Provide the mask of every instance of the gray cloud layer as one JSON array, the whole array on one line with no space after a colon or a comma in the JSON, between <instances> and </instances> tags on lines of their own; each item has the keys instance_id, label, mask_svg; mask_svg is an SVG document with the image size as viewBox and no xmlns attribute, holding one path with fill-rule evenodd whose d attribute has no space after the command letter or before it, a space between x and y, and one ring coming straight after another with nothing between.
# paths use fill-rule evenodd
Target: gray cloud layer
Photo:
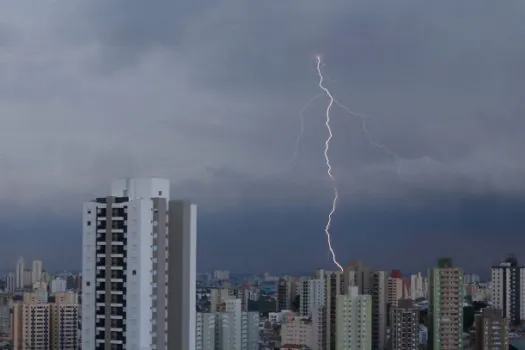
<instances>
[{"instance_id":1,"label":"gray cloud layer","mask_svg":"<svg viewBox=\"0 0 525 350\"><path fill-rule=\"evenodd\" d=\"M114 177L129 175L159 175L171 178L176 185L193 178L205 181L210 171L237 173L240 180L272 173L279 182L309 181L309 189L325 185L321 144L326 136L322 115L326 100L317 100L306 113L306 127L298 162L291 172L288 163L298 129L298 109L317 92L313 55L323 53L327 83L339 100L353 109L377 117L369 121L369 128L374 139L400 154L401 178L392 177L395 165L387 154L369 145L357 119L334 110L335 137L332 152L335 171L347 191L397 192L412 188L464 189L505 193L522 190L524 127L522 94L524 90L524 47L518 44L525 33L523 4L517 1L501 3L486 1L440 1L438 5L411 1L264 1L149 2L116 0L58 1L5 1L0 16L0 85L2 192L9 196L23 192L31 203L35 194L43 198L67 192L85 196L104 187ZM227 192L235 191L236 183Z\"/></svg>"}]
</instances>

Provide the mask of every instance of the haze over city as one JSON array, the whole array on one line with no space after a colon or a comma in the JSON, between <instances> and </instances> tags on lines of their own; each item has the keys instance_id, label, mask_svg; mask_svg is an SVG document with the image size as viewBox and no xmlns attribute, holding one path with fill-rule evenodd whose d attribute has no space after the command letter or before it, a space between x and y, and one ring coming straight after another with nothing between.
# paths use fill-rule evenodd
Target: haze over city
<instances>
[{"instance_id":1,"label":"haze over city","mask_svg":"<svg viewBox=\"0 0 525 350\"><path fill-rule=\"evenodd\" d=\"M3 1L0 13L0 239L0 268L12 268L19 255L44 260L50 269L81 266L81 203L107 193L109 183L116 178L157 176L171 179L173 197L190 198L199 205L198 269L222 268L238 272L305 272L317 267L332 267L323 231L332 193L323 156L326 98L318 98L304 113L304 130L296 162L290 163L300 126L299 110L318 92L314 55L322 54L327 85L340 102L369 117L368 128L374 139L399 154L400 174L391 156L370 145L358 119L337 108L332 112L334 136L330 154L341 197L332 229L336 251L342 263L359 258L374 266L416 271L431 265L437 256L448 255L468 271L482 271L513 250L522 261L525 256L514 249L525 242L522 233L525 228L523 105L525 48L519 44L525 34L523 2L461 1L446 0L430 4L413 0L343 1L226 1L146 2L137 0L45 1Z\"/></svg>"}]
</instances>

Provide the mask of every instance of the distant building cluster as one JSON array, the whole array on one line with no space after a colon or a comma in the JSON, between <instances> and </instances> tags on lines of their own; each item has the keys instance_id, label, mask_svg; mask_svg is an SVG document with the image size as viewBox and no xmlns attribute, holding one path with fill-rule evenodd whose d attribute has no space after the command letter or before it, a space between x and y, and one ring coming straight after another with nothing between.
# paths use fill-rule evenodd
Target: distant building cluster
<instances>
[{"instance_id":1,"label":"distant building cluster","mask_svg":"<svg viewBox=\"0 0 525 350\"><path fill-rule=\"evenodd\" d=\"M30 270L26 268L24 257L20 257L17 262L14 273L9 273L5 278L3 285L3 291L0 295L0 349L78 349L80 345L80 333L79 324L80 310L79 294L81 283L81 275L67 272L52 274L44 270L42 261L33 261Z\"/></svg>"},{"instance_id":2,"label":"distant building cluster","mask_svg":"<svg viewBox=\"0 0 525 350\"><path fill-rule=\"evenodd\" d=\"M466 273L447 258L442 258L426 273L403 274L398 270L376 270L359 261L350 262L341 272L319 269L307 276L237 275L225 270L196 274L197 207L189 201L170 200L170 184L166 179L148 179L124 179L113 182L109 195L86 202L82 208L82 272L77 274L66 272L53 274L45 270L41 260L33 260L27 266L23 257L19 258L13 272L7 274L0 284L0 349L33 350L274 350L404 350L509 349L511 342L525 335L525 268L512 256L491 268L490 282L482 282L480 276Z\"/></svg>"}]
</instances>

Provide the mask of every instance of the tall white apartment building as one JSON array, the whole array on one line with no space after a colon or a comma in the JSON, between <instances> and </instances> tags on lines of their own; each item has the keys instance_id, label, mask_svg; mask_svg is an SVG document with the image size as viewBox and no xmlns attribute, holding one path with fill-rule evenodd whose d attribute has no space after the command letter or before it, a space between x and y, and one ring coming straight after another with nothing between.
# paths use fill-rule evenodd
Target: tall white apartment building
<instances>
[{"instance_id":1,"label":"tall white apartment building","mask_svg":"<svg viewBox=\"0 0 525 350\"><path fill-rule=\"evenodd\" d=\"M509 257L498 265L492 267L491 272L492 281L491 282L491 302L492 306L503 311L503 314L511 324L516 325L520 324L521 320L525 320L525 267L519 265L515 257Z\"/></svg>"},{"instance_id":2,"label":"tall white apartment building","mask_svg":"<svg viewBox=\"0 0 525 350\"><path fill-rule=\"evenodd\" d=\"M477 274L465 274L464 277L464 282L465 284L469 284L480 283L480 276Z\"/></svg>"},{"instance_id":3,"label":"tall white apartment building","mask_svg":"<svg viewBox=\"0 0 525 350\"><path fill-rule=\"evenodd\" d=\"M419 271L417 274L412 274L410 277L410 295L411 299L415 300L421 298L427 298L428 296L428 279L423 276Z\"/></svg>"},{"instance_id":4,"label":"tall white apartment building","mask_svg":"<svg viewBox=\"0 0 525 350\"><path fill-rule=\"evenodd\" d=\"M23 277L23 285L24 287L28 287L32 286L32 270L27 268L24 270Z\"/></svg>"},{"instance_id":5,"label":"tall white apartment building","mask_svg":"<svg viewBox=\"0 0 525 350\"><path fill-rule=\"evenodd\" d=\"M242 312L242 325L241 331L242 343L241 345L243 350L259 350L260 346L259 345L260 341L259 328L260 321L259 312Z\"/></svg>"},{"instance_id":6,"label":"tall white apartment building","mask_svg":"<svg viewBox=\"0 0 525 350\"><path fill-rule=\"evenodd\" d=\"M25 287L25 262L23 257L21 257L17 260L16 267L16 289L20 289Z\"/></svg>"},{"instance_id":7,"label":"tall white apartment building","mask_svg":"<svg viewBox=\"0 0 525 350\"><path fill-rule=\"evenodd\" d=\"M224 301L220 312L213 313L202 315L214 315L215 321L215 350L259 350L259 312L246 312L242 311L242 300L239 298L230 297ZM197 344L204 344L206 336L203 331L201 335L197 335ZM207 339L211 339L208 335ZM197 328L199 329L199 323Z\"/></svg>"},{"instance_id":8,"label":"tall white apartment building","mask_svg":"<svg viewBox=\"0 0 525 350\"><path fill-rule=\"evenodd\" d=\"M242 333L242 303L241 299L232 298L225 301L225 308L224 313L233 317L229 319L229 325L228 323L229 331L227 334L231 337L230 348L232 350L240 350L242 349L241 345L242 341L241 337Z\"/></svg>"},{"instance_id":9,"label":"tall white apartment building","mask_svg":"<svg viewBox=\"0 0 525 350\"><path fill-rule=\"evenodd\" d=\"M82 350L112 350L116 349L137 350L195 349L196 309L196 207L190 203L182 201L170 201L170 185L168 180L154 178L150 179L122 179L112 183L110 195L85 203L83 209L82 331Z\"/></svg>"},{"instance_id":10,"label":"tall white apartment building","mask_svg":"<svg viewBox=\"0 0 525 350\"><path fill-rule=\"evenodd\" d=\"M235 328L236 319L236 315L234 313L220 312L216 314L216 327L215 350L240 350L240 330Z\"/></svg>"},{"instance_id":11,"label":"tall white apartment building","mask_svg":"<svg viewBox=\"0 0 525 350\"><path fill-rule=\"evenodd\" d=\"M16 289L16 276L12 272L8 274L6 278L6 291L10 293L14 293Z\"/></svg>"},{"instance_id":12,"label":"tall white apartment building","mask_svg":"<svg viewBox=\"0 0 525 350\"><path fill-rule=\"evenodd\" d=\"M32 262L31 279L31 283L41 282L42 272L42 261L38 260L36 260Z\"/></svg>"},{"instance_id":13,"label":"tall white apartment building","mask_svg":"<svg viewBox=\"0 0 525 350\"><path fill-rule=\"evenodd\" d=\"M67 283L65 279L58 277L52 280L51 279L50 287L50 291L52 294L56 293L65 292L67 288Z\"/></svg>"},{"instance_id":14,"label":"tall white apartment building","mask_svg":"<svg viewBox=\"0 0 525 350\"><path fill-rule=\"evenodd\" d=\"M196 318L196 350L215 350L216 319L216 315L213 313L197 313Z\"/></svg>"},{"instance_id":15,"label":"tall white apartment building","mask_svg":"<svg viewBox=\"0 0 525 350\"><path fill-rule=\"evenodd\" d=\"M372 297L369 295L359 295L359 289L356 285L349 288L347 295L341 295L337 296L337 310L338 308L336 323L336 350L352 350L356 349L363 350L372 350Z\"/></svg>"},{"instance_id":16,"label":"tall white apartment building","mask_svg":"<svg viewBox=\"0 0 525 350\"><path fill-rule=\"evenodd\" d=\"M313 279L309 278L303 278L300 282L300 314L303 316L311 316L314 310L320 307L325 306L325 282L324 278L317 278Z\"/></svg>"}]
</instances>

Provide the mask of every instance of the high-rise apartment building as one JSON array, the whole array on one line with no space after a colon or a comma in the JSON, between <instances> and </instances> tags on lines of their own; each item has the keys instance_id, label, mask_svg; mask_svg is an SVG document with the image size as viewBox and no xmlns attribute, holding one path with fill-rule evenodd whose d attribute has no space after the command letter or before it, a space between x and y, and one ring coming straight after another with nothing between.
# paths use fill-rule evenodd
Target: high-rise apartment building
<instances>
[{"instance_id":1,"label":"high-rise apartment building","mask_svg":"<svg viewBox=\"0 0 525 350\"><path fill-rule=\"evenodd\" d=\"M46 350L50 349L51 343L50 331L51 327L51 308L49 303L45 300L40 299L38 293L24 293L22 301L14 303L13 308L12 322L13 342L13 349L22 350L30 350L39 349Z\"/></svg>"},{"instance_id":2,"label":"high-rise apartment building","mask_svg":"<svg viewBox=\"0 0 525 350\"><path fill-rule=\"evenodd\" d=\"M57 277L57 278L54 279L50 281L50 293L55 294L53 293L65 292L67 289L67 283L65 279Z\"/></svg>"},{"instance_id":3,"label":"high-rise apartment building","mask_svg":"<svg viewBox=\"0 0 525 350\"><path fill-rule=\"evenodd\" d=\"M465 274L464 277L464 283L467 284L471 284L480 283L480 276L476 274Z\"/></svg>"},{"instance_id":4,"label":"high-rise apartment building","mask_svg":"<svg viewBox=\"0 0 525 350\"><path fill-rule=\"evenodd\" d=\"M51 327L50 331L51 339L51 349L69 350L70 349L78 349L79 345L78 323L79 319L79 315L78 294L71 292L62 292L54 294L54 302L50 304L51 310Z\"/></svg>"},{"instance_id":5,"label":"high-rise apartment building","mask_svg":"<svg viewBox=\"0 0 525 350\"><path fill-rule=\"evenodd\" d=\"M311 316L314 310L316 310L320 307L325 307L325 282L324 278L302 278L300 282L300 314L303 316Z\"/></svg>"},{"instance_id":6,"label":"high-rise apartment building","mask_svg":"<svg viewBox=\"0 0 525 350\"><path fill-rule=\"evenodd\" d=\"M404 283L403 278L399 270L393 270L387 280L387 304L393 307L397 306L399 300L403 298L403 293Z\"/></svg>"},{"instance_id":7,"label":"high-rise apartment building","mask_svg":"<svg viewBox=\"0 0 525 350\"><path fill-rule=\"evenodd\" d=\"M281 338L281 349L298 349L303 348L318 349L318 345L319 341L316 337L319 332L314 328L314 324L312 321L312 317L306 316L298 316L290 312L283 314L283 318L280 332Z\"/></svg>"},{"instance_id":8,"label":"high-rise apartment building","mask_svg":"<svg viewBox=\"0 0 525 350\"><path fill-rule=\"evenodd\" d=\"M344 273L340 271L331 271L329 272L325 272L324 278L326 283L325 287L326 303L325 307L326 311L326 319L325 323L326 327L322 334L324 335L324 342L327 350L336 350L336 328L337 314L339 311L337 307L337 297L345 293L345 290L348 286L344 277Z\"/></svg>"},{"instance_id":9,"label":"high-rise apartment building","mask_svg":"<svg viewBox=\"0 0 525 350\"><path fill-rule=\"evenodd\" d=\"M11 334L11 309L13 305L13 295L10 293L0 293L0 338L9 338Z\"/></svg>"},{"instance_id":10,"label":"high-rise apartment building","mask_svg":"<svg viewBox=\"0 0 525 350\"><path fill-rule=\"evenodd\" d=\"M155 179L123 179L114 182L111 187L111 194L107 197L98 198L85 204L83 210L82 332L82 348L95 350L136 349L195 349L196 309L196 207L190 203L181 201L169 201L170 184L168 180Z\"/></svg>"},{"instance_id":11,"label":"high-rise apartment building","mask_svg":"<svg viewBox=\"0 0 525 350\"><path fill-rule=\"evenodd\" d=\"M17 262L16 265L16 287L17 289L21 289L25 287L25 262L23 257L20 257Z\"/></svg>"},{"instance_id":12,"label":"high-rise apartment building","mask_svg":"<svg viewBox=\"0 0 525 350\"><path fill-rule=\"evenodd\" d=\"M475 339L474 350L509 349L509 325L501 310L493 308L485 308L480 313L475 316Z\"/></svg>"},{"instance_id":13,"label":"high-rise apartment building","mask_svg":"<svg viewBox=\"0 0 525 350\"><path fill-rule=\"evenodd\" d=\"M210 312L216 312L225 311L225 301L234 298L234 293L233 289L227 288L215 288L210 290Z\"/></svg>"},{"instance_id":14,"label":"high-rise apartment building","mask_svg":"<svg viewBox=\"0 0 525 350\"><path fill-rule=\"evenodd\" d=\"M23 277L23 286L26 287L31 287L32 285L32 270L27 268L24 270Z\"/></svg>"},{"instance_id":15,"label":"high-rise apartment building","mask_svg":"<svg viewBox=\"0 0 525 350\"><path fill-rule=\"evenodd\" d=\"M215 313L197 313L196 318L196 350L215 350L216 319Z\"/></svg>"},{"instance_id":16,"label":"high-rise apartment building","mask_svg":"<svg viewBox=\"0 0 525 350\"><path fill-rule=\"evenodd\" d=\"M169 292L168 309L168 350L175 349L195 349L196 299L196 287L197 207L190 202L173 200L169 202L169 243L168 258L169 276L167 280ZM159 313L157 324L159 324L164 316ZM157 350L161 349L157 345Z\"/></svg>"},{"instance_id":17,"label":"high-rise apartment building","mask_svg":"<svg viewBox=\"0 0 525 350\"><path fill-rule=\"evenodd\" d=\"M497 266L493 266L491 273L492 280L491 284L492 288L492 306L503 311L503 314L512 325L519 325L521 320L525 320L525 300L522 296L523 291L525 291L525 267L519 266L516 258L511 256Z\"/></svg>"},{"instance_id":18,"label":"high-rise apartment building","mask_svg":"<svg viewBox=\"0 0 525 350\"><path fill-rule=\"evenodd\" d=\"M359 261L353 261L344 270L346 288L356 286L360 295L370 295L372 298L372 349L384 349L386 342L386 335L388 319L387 306L387 289L388 291L387 275L385 271L375 271L370 268Z\"/></svg>"},{"instance_id":19,"label":"high-rise apartment building","mask_svg":"<svg viewBox=\"0 0 525 350\"><path fill-rule=\"evenodd\" d=\"M372 295L372 349L384 349L386 344L386 335L388 319L387 308L387 273L384 271L374 271L371 276L372 286L371 297Z\"/></svg>"},{"instance_id":20,"label":"high-rise apartment building","mask_svg":"<svg viewBox=\"0 0 525 350\"><path fill-rule=\"evenodd\" d=\"M364 350L372 350L372 305L373 301L370 295L359 295L359 287L353 286L348 289L348 294L337 296L337 303L336 338L336 350L351 350L355 349Z\"/></svg>"},{"instance_id":21,"label":"high-rise apartment building","mask_svg":"<svg viewBox=\"0 0 525 350\"><path fill-rule=\"evenodd\" d=\"M224 307L222 311L215 313L215 350L259 350L259 312L246 312L242 311L242 299L232 297L224 301Z\"/></svg>"},{"instance_id":22,"label":"high-rise apartment building","mask_svg":"<svg viewBox=\"0 0 525 350\"><path fill-rule=\"evenodd\" d=\"M429 350L450 350L461 349L463 346L463 303L464 296L463 279L463 271L459 268L453 266L451 259L443 258L438 261L437 267L431 269L429 278L430 284L428 319L429 319L429 336L428 340Z\"/></svg>"},{"instance_id":23,"label":"high-rise apartment building","mask_svg":"<svg viewBox=\"0 0 525 350\"><path fill-rule=\"evenodd\" d=\"M78 349L79 345L78 322L78 297L76 293L57 293L53 302L48 302L46 293L32 292L34 293L24 293L22 301L14 303L13 308L13 321L12 325L13 343L13 348L23 350L52 350L56 349L63 350Z\"/></svg>"},{"instance_id":24,"label":"high-rise apartment building","mask_svg":"<svg viewBox=\"0 0 525 350\"><path fill-rule=\"evenodd\" d=\"M241 342L242 328L241 330L242 322L242 303L240 299L233 298L225 301L225 311L219 314L220 320L220 336L222 348L221 350L231 349L232 350L242 350ZM230 345L226 348L226 343Z\"/></svg>"},{"instance_id":25,"label":"high-rise apartment building","mask_svg":"<svg viewBox=\"0 0 525 350\"><path fill-rule=\"evenodd\" d=\"M405 281L402 276L401 271L397 270L393 270L390 274L387 279L387 325L390 325L391 316L391 312L393 308L397 307L399 300L403 298Z\"/></svg>"},{"instance_id":26,"label":"high-rise apartment building","mask_svg":"<svg viewBox=\"0 0 525 350\"><path fill-rule=\"evenodd\" d=\"M344 268L345 282L345 287L344 285L345 293L343 294L348 294L348 290L350 286L357 286L358 288L359 294L367 294L371 295L372 291L373 283L372 278L373 270L369 267L365 265L360 261L352 261L348 266Z\"/></svg>"},{"instance_id":27,"label":"high-rise apartment building","mask_svg":"<svg viewBox=\"0 0 525 350\"><path fill-rule=\"evenodd\" d=\"M32 262L31 279L31 283L41 282L42 272L42 261L38 260L36 260Z\"/></svg>"},{"instance_id":28,"label":"high-rise apartment building","mask_svg":"<svg viewBox=\"0 0 525 350\"><path fill-rule=\"evenodd\" d=\"M414 304L412 299L402 299L391 309L390 334L391 350L418 350L419 348L420 329L419 324L419 309Z\"/></svg>"},{"instance_id":29,"label":"high-rise apartment building","mask_svg":"<svg viewBox=\"0 0 525 350\"><path fill-rule=\"evenodd\" d=\"M416 299L427 298L428 294L428 280L419 272L416 274L412 274L410 277L410 295L411 299L416 300Z\"/></svg>"},{"instance_id":30,"label":"high-rise apartment building","mask_svg":"<svg viewBox=\"0 0 525 350\"><path fill-rule=\"evenodd\" d=\"M296 294L295 281L296 280L292 278L287 276L285 277L280 277L277 283L277 311L279 312L283 310L290 310Z\"/></svg>"},{"instance_id":31,"label":"high-rise apartment building","mask_svg":"<svg viewBox=\"0 0 525 350\"><path fill-rule=\"evenodd\" d=\"M10 293L14 293L17 287L16 286L16 277L14 273L10 272L6 277L6 291Z\"/></svg>"},{"instance_id":32,"label":"high-rise apartment building","mask_svg":"<svg viewBox=\"0 0 525 350\"><path fill-rule=\"evenodd\" d=\"M259 312L246 312L242 311L241 340L242 338L241 345L243 350L259 350L260 348L259 344L260 340L259 329L259 325L260 321Z\"/></svg>"}]
</instances>

